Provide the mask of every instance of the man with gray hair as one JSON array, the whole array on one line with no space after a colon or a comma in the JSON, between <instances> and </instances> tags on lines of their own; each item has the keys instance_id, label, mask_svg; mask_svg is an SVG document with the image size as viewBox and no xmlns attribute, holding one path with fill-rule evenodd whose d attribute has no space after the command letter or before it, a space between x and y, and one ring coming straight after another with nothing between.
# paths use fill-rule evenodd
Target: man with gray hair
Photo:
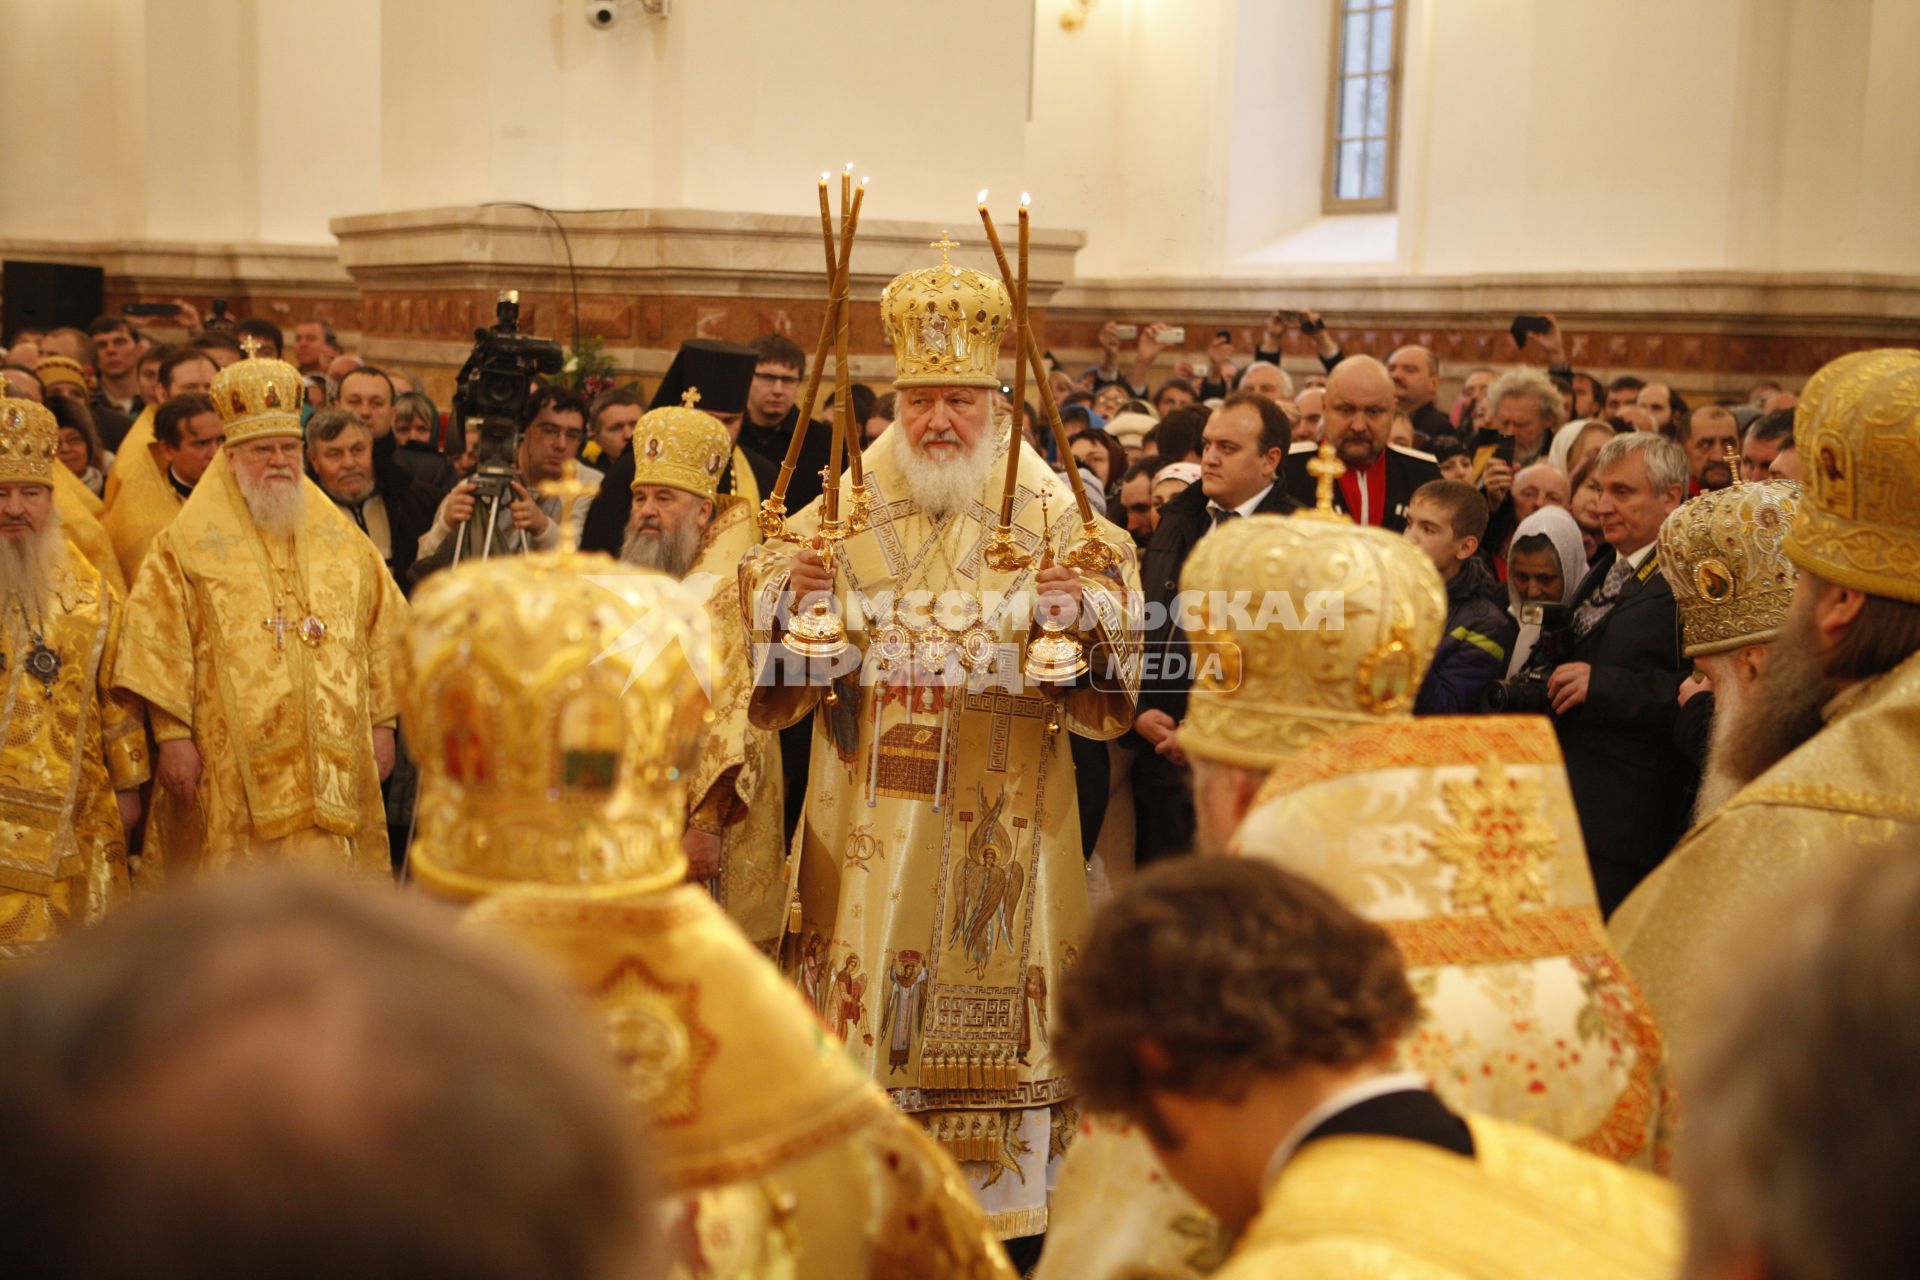
<instances>
[{"instance_id":1,"label":"man with gray hair","mask_svg":"<svg viewBox=\"0 0 1920 1280\"><path fill-rule=\"evenodd\" d=\"M1251 391L1279 404L1291 402L1295 396L1292 378L1275 362L1260 360L1248 366L1235 389L1242 391Z\"/></svg>"},{"instance_id":2,"label":"man with gray hair","mask_svg":"<svg viewBox=\"0 0 1920 1280\"><path fill-rule=\"evenodd\" d=\"M308 472L317 484L374 544L404 594L421 535L432 525L435 502L431 492L387 455L376 450L371 428L351 410L335 407L317 410L304 427Z\"/></svg>"},{"instance_id":3,"label":"man with gray hair","mask_svg":"<svg viewBox=\"0 0 1920 1280\"><path fill-rule=\"evenodd\" d=\"M1911 1138L1920 1119L1920 1096L1910 1086L1920 1069L1920 969L1920 849L1909 835L1889 849L1844 866L1839 875L1740 925L1768 945L1720 953L1723 982L1702 1001L1703 1022L1684 1089L1688 1109L1678 1168L1688 1207L1686 1278L1694 1280L1765 1276L1865 1280L1909 1274L1920 1249L1920 1214L1915 1213L1920 1157Z\"/></svg>"},{"instance_id":4,"label":"man with gray hair","mask_svg":"<svg viewBox=\"0 0 1920 1280\"><path fill-rule=\"evenodd\" d=\"M1593 469L1602 493L1594 509L1607 543L1575 594L1569 655L1548 677L1547 692L1567 766L1603 912L1610 912L1666 855L1685 827L1698 771L1673 745L1678 691L1688 671L1679 654L1676 603L1670 586L1659 570L1657 541L1662 522L1684 500L1688 475L1686 455L1676 443L1653 433L1631 433L1609 440L1596 456Z\"/></svg>"}]
</instances>

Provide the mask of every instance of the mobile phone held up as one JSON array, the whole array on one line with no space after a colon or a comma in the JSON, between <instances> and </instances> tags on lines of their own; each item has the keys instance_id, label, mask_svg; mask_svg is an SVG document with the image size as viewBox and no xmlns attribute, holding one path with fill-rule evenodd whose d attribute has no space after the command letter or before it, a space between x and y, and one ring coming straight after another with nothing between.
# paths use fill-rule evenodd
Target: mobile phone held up
<instances>
[{"instance_id":1,"label":"mobile phone held up","mask_svg":"<svg viewBox=\"0 0 1920 1280\"><path fill-rule=\"evenodd\" d=\"M1515 458L1514 437L1502 433L1493 428L1482 428L1477 432L1475 440L1475 452L1487 448L1491 449L1490 457L1497 458L1511 466Z\"/></svg>"},{"instance_id":2,"label":"mobile phone held up","mask_svg":"<svg viewBox=\"0 0 1920 1280\"><path fill-rule=\"evenodd\" d=\"M1129 323L1119 323L1114 325L1113 332L1115 338L1121 341L1129 341L1137 339L1139 334L1139 325Z\"/></svg>"},{"instance_id":3,"label":"mobile phone held up","mask_svg":"<svg viewBox=\"0 0 1920 1280\"><path fill-rule=\"evenodd\" d=\"M1525 313L1516 316L1510 327L1510 333L1517 348L1523 348L1527 345L1528 335L1533 333L1543 335L1552 331L1553 325L1545 316Z\"/></svg>"},{"instance_id":4,"label":"mobile phone held up","mask_svg":"<svg viewBox=\"0 0 1920 1280\"><path fill-rule=\"evenodd\" d=\"M123 313L128 316L141 317L171 317L180 314L179 304L167 302L126 302L123 307Z\"/></svg>"}]
</instances>

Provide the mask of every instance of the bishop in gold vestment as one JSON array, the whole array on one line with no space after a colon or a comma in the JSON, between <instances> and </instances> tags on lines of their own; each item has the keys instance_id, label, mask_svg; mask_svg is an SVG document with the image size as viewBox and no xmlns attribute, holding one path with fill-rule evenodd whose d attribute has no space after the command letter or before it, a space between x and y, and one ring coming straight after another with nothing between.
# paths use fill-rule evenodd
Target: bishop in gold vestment
<instances>
[{"instance_id":1,"label":"bishop in gold vestment","mask_svg":"<svg viewBox=\"0 0 1920 1280\"><path fill-rule=\"evenodd\" d=\"M1775 678L1813 698L1820 729L1746 784L1694 829L1622 905L1609 924L1625 962L1645 988L1663 1025L1683 1052L1698 1015L1701 978L1743 944L1742 928L1765 908L1787 898L1832 861L1886 848L1910 847L1920 832L1913 768L1920 755L1920 653L1839 691L1815 646L1812 613L1818 584L1854 589L1871 596L1920 605L1920 350L1858 352L1827 364L1808 383L1796 414L1795 443L1808 464L1804 488L1783 541L1786 555L1801 572L1789 610L1746 711L1764 717L1769 685ZM1728 726L1727 737L1743 738L1768 726Z\"/></svg>"},{"instance_id":2,"label":"bishop in gold vestment","mask_svg":"<svg viewBox=\"0 0 1920 1280\"><path fill-rule=\"evenodd\" d=\"M30 401L0 398L0 641L0 869L0 961L27 955L68 927L91 921L127 896L130 885L122 817L137 812L137 788L149 776L144 727L138 706L110 694L109 680L122 626L122 603L83 556L62 537L52 485L65 468L54 456L59 432L50 412Z\"/></svg>"},{"instance_id":3,"label":"bishop in gold vestment","mask_svg":"<svg viewBox=\"0 0 1920 1280\"><path fill-rule=\"evenodd\" d=\"M373 544L298 470L300 374L281 361L246 359L220 371L212 395L227 427L227 442L173 522L156 537L131 594L114 686L145 700L160 749L159 776L165 782L167 742L191 742L200 770L190 801L156 785L147 855L166 872L215 872L256 859L296 860L390 878L385 817L379 789L381 746L389 767L398 708L391 673L392 652L406 612L404 601ZM292 473L280 498L290 530L266 528L243 492L234 451L272 446L291 450L270 465Z\"/></svg>"},{"instance_id":4,"label":"bishop in gold vestment","mask_svg":"<svg viewBox=\"0 0 1920 1280\"><path fill-rule=\"evenodd\" d=\"M1005 1238L1044 1231L1049 1161L1071 1140L1073 1087L1049 1052L1049 994L1086 928L1087 892L1068 732L1110 740L1132 723L1138 640L1129 622L1139 583L1130 540L1103 522L1096 524L1112 568L1078 572L1095 671L1118 676L1055 689L1022 678L1034 582L1082 528L1067 484L1022 440L1011 534L1030 564L997 570L987 555L1002 491L1007 425L986 419L1008 294L997 280L945 264L895 280L881 302L899 362L901 417L865 454L865 495L843 476L839 509L870 522L834 546L835 582L851 646L831 687L803 680L768 640L796 562L794 544L769 541L741 569L743 599L756 634L760 680L749 711L756 724L775 729L814 717L809 789L797 838L801 923L787 950L788 969L855 1062L963 1161ZM805 544L821 531L823 497L788 521L787 534ZM963 414L978 414L972 438L956 434ZM928 500L956 474L943 511Z\"/></svg>"},{"instance_id":5,"label":"bishop in gold vestment","mask_svg":"<svg viewBox=\"0 0 1920 1280\"><path fill-rule=\"evenodd\" d=\"M706 600L660 573L628 568L601 555L539 554L463 564L421 585L401 658L409 742L418 743L422 776L413 864L416 885L437 897L466 905L469 926L549 959L593 1006L625 1080L663 1192L657 1206L677 1280L918 1280L1013 1280L1013 1273L956 1166L845 1057L784 979L700 886L688 884L681 842L690 775L709 708L701 687L708 650Z\"/></svg>"}]
</instances>

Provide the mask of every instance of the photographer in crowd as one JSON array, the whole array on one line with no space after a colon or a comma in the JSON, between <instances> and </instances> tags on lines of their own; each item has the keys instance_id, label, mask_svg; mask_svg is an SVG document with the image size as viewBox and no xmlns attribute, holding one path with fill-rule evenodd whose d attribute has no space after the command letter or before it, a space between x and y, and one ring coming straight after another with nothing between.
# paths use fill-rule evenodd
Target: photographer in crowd
<instances>
[{"instance_id":1,"label":"photographer in crowd","mask_svg":"<svg viewBox=\"0 0 1920 1280\"><path fill-rule=\"evenodd\" d=\"M1600 495L1596 509L1606 544L1575 594L1569 656L1547 676L1546 691L1565 758L1603 912L1611 912L1664 858L1684 829L1698 774L1672 744L1678 692L1687 672L1679 653L1676 606L1671 588L1659 570L1657 540L1662 521L1685 499L1688 461L1679 445L1653 432L1615 436L1594 460Z\"/></svg>"}]
</instances>

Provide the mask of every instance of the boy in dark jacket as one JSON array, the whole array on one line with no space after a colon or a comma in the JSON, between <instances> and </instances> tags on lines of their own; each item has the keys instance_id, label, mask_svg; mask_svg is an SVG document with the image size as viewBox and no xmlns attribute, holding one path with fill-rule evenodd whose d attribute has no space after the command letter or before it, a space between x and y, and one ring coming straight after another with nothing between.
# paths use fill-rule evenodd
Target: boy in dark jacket
<instances>
[{"instance_id":1,"label":"boy in dark jacket","mask_svg":"<svg viewBox=\"0 0 1920 1280\"><path fill-rule=\"evenodd\" d=\"M1490 518L1484 497L1470 484L1442 479L1423 484L1410 498L1405 536L1429 556L1446 585L1449 603L1446 629L1415 703L1415 715L1478 713L1488 686L1504 677L1519 627L1507 609L1507 590L1495 580L1484 560L1476 555Z\"/></svg>"}]
</instances>

